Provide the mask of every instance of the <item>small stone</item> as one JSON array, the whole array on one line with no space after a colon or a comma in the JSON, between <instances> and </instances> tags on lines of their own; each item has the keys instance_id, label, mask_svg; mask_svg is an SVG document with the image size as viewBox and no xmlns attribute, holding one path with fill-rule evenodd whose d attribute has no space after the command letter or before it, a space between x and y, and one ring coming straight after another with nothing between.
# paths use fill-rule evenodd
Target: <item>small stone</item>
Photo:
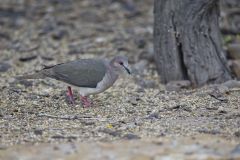
<instances>
[{"instance_id":1,"label":"small stone","mask_svg":"<svg viewBox=\"0 0 240 160\"><path fill-rule=\"evenodd\" d=\"M150 114L147 118L148 119L160 119L159 113L158 112L154 112Z\"/></svg>"},{"instance_id":2,"label":"small stone","mask_svg":"<svg viewBox=\"0 0 240 160\"><path fill-rule=\"evenodd\" d=\"M132 114L136 112L135 110L127 110L127 113ZM135 105L137 104L132 104Z\"/></svg>"},{"instance_id":3,"label":"small stone","mask_svg":"<svg viewBox=\"0 0 240 160\"><path fill-rule=\"evenodd\" d=\"M198 132L208 134L217 135L215 134L219 134L222 133L218 130L211 130L203 128L204 129L199 129Z\"/></svg>"},{"instance_id":4,"label":"small stone","mask_svg":"<svg viewBox=\"0 0 240 160\"><path fill-rule=\"evenodd\" d=\"M192 110L191 106L185 105L183 105L182 109L188 112L192 112Z\"/></svg>"},{"instance_id":5,"label":"small stone","mask_svg":"<svg viewBox=\"0 0 240 160\"><path fill-rule=\"evenodd\" d=\"M147 88L155 88L156 86L156 85L155 81L151 80L145 80L145 84L144 87Z\"/></svg>"},{"instance_id":6,"label":"small stone","mask_svg":"<svg viewBox=\"0 0 240 160\"><path fill-rule=\"evenodd\" d=\"M167 108L169 110L179 110L180 109L190 112L192 111L191 107L186 105L187 104L179 104L181 105L177 105Z\"/></svg>"},{"instance_id":7,"label":"small stone","mask_svg":"<svg viewBox=\"0 0 240 160\"><path fill-rule=\"evenodd\" d=\"M224 93L221 93L225 91L223 90L219 90L219 86L218 88L216 88L209 93L209 96L213 97L213 98L218 100L222 102L226 102L224 103L228 102L228 99L224 97Z\"/></svg>"},{"instance_id":8,"label":"small stone","mask_svg":"<svg viewBox=\"0 0 240 160\"><path fill-rule=\"evenodd\" d=\"M168 83L167 82L166 89L168 91L179 91L181 89L190 87L191 83L191 82L187 80L184 80L180 81L172 81Z\"/></svg>"},{"instance_id":9,"label":"small stone","mask_svg":"<svg viewBox=\"0 0 240 160\"><path fill-rule=\"evenodd\" d=\"M92 12L88 10L81 12L79 16L80 18L81 16L81 21L84 21L89 23L90 22L97 23L102 21L103 19L103 17L102 17L98 14L94 12Z\"/></svg>"},{"instance_id":10,"label":"small stone","mask_svg":"<svg viewBox=\"0 0 240 160\"><path fill-rule=\"evenodd\" d=\"M52 38L55 40L60 40L67 35L68 35L68 31L63 29L59 29L61 30L57 30L52 33Z\"/></svg>"},{"instance_id":11,"label":"small stone","mask_svg":"<svg viewBox=\"0 0 240 160\"><path fill-rule=\"evenodd\" d=\"M230 66L233 72L239 80L240 78L240 60L234 60L232 61L231 62L231 66Z\"/></svg>"},{"instance_id":12,"label":"small stone","mask_svg":"<svg viewBox=\"0 0 240 160\"><path fill-rule=\"evenodd\" d=\"M21 57L18 59L22 62L25 62L33 60L37 58L37 55L26 55L28 56Z\"/></svg>"},{"instance_id":13,"label":"small stone","mask_svg":"<svg viewBox=\"0 0 240 160\"><path fill-rule=\"evenodd\" d=\"M140 126L144 124L144 121L140 119L137 120L136 119L134 124L136 124L134 125Z\"/></svg>"},{"instance_id":14,"label":"small stone","mask_svg":"<svg viewBox=\"0 0 240 160\"><path fill-rule=\"evenodd\" d=\"M22 80L21 80L18 82L26 87L30 87L34 84L32 83L34 82L30 81L24 79Z\"/></svg>"},{"instance_id":15,"label":"small stone","mask_svg":"<svg viewBox=\"0 0 240 160\"><path fill-rule=\"evenodd\" d=\"M240 129L239 131L237 131L233 134L237 137L240 137Z\"/></svg>"},{"instance_id":16,"label":"small stone","mask_svg":"<svg viewBox=\"0 0 240 160\"><path fill-rule=\"evenodd\" d=\"M210 105L205 107L207 108L205 109L210 110L218 110L219 107L214 105Z\"/></svg>"},{"instance_id":17,"label":"small stone","mask_svg":"<svg viewBox=\"0 0 240 160\"><path fill-rule=\"evenodd\" d=\"M95 42L100 43L106 42L108 40L104 37L97 37L95 40Z\"/></svg>"},{"instance_id":18,"label":"small stone","mask_svg":"<svg viewBox=\"0 0 240 160\"><path fill-rule=\"evenodd\" d=\"M129 102L133 105L137 105L138 104L138 100L140 100L136 97L129 97L128 102Z\"/></svg>"},{"instance_id":19,"label":"small stone","mask_svg":"<svg viewBox=\"0 0 240 160\"><path fill-rule=\"evenodd\" d=\"M137 88L136 92L139 93L141 93L145 92L144 88L140 87L141 88Z\"/></svg>"},{"instance_id":20,"label":"small stone","mask_svg":"<svg viewBox=\"0 0 240 160\"><path fill-rule=\"evenodd\" d=\"M84 54L85 51L84 50L80 45L74 44L69 44L68 48L69 46L69 50L68 54L71 55L80 54Z\"/></svg>"},{"instance_id":21,"label":"small stone","mask_svg":"<svg viewBox=\"0 0 240 160\"><path fill-rule=\"evenodd\" d=\"M146 41L143 39L141 38L139 38L135 40L135 45L136 43L137 47L141 49L145 47L146 45Z\"/></svg>"},{"instance_id":22,"label":"small stone","mask_svg":"<svg viewBox=\"0 0 240 160\"><path fill-rule=\"evenodd\" d=\"M227 51L229 55L230 58L236 60L236 59L240 59L240 44L238 43L231 43L233 44L229 44L227 47Z\"/></svg>"},{"instance_id":23,"label":"small stone","mask_svg":"<svg viewBox=\"0 0 240 160\"><path fill-rule=\"evenodd\" d=\"M221 106L221 107L218 108L219 113L221 113L226 114L227 112L227 110Z\"/></svg>"},{"instance_id":24,"label":"small stone","mask_svg":"<svg viewBox=\"0 0 240 160\"><path fill-rule=\"evenodd\" d=\"M41 56L42 59L47 61L51 61L55 59L54 58L49 56Z\"/></svg>"},{"instance_id":25,"label":"small stone","mask_svg":"<svg viewBox=\"0 0 240 160\"><path fill-rule=\"evenodd\" d=\"M102 132L110 135L114 137L120 136L122 134L118 131L115 131L111 129L107 128L103 128L105 129L100 129L99 132Z\"/></svg>"},{"instance_id":26,"label":"small stone","mask_svg":"<svg viewBox=\"0 0 240 160\"><path fill-rule=\"evenodd\" d=\"M44 35L49 33L53 31L54 31L55 27L56 29L56 24L54 19L52 23L48 22L46 22L44 26L42 27L38 33L40 35ZM50 21L51 20L47 20L45 21Z\"/></svg>"},{"instance_id":27,"label":"small stone","mask_svg":"<svg viewBox=\"0 0 240 160\"><path fill-rule=\"evenodd\" d=\"M35 135L42 135L43 134L43 130L41 129L35 129L34 132Z\"/></svg>"},{"instance_id":28,"label":"small stone","mask_svg":"<svg viewBox=\"0 0 240 160\"><path fill-rule=\"evenodd\" d=\"M228 88L228 89L235 88L240 88L240 81L234 80L230 80L228 81L227 81L221 84L221 86L224 86Z\"/></svg>"},{"instance_id":29,"label":"small stone","mask_svg":"<svg viewBox=\"0 0 240 160\"><path fill-rule=\"evenodd\" d=\"M53 95L52 98L56 100L57 100L61 97L60 96L56 94L57 95ZM65 95L66 95L66 94L65 93Z\"/></svg>"},{"instance_id":30,"label":"small stone","mask_svg":"<svg viewBox=\"0 0 240 160\"><path fill-rule=\"evenodd\" d=\"M128 134L126 134L122 137L125 139L129 140L140 139L140 137L134 134L130 133Z\"/></svg>"},{"instance_id":31,"label":"small stone","mask_svg":"<svg viewBox=\"0 0 240 160\"><path fill-rule=\"evenodd\" d=\"M4 72L8 71L11 67L11 65L7 63L3 62L0 62L0 72Z\"/></svg>"},{"instance_id":32,"label":"small stone","mask_svg":"<svg viewBox=\"0 0 240 160\"><path fill-rule=\"evenodd\" d=\"M156 85L155 81L151 80L142 79L138 79L137 78L136 83L143 88L156 88L157 85Z\"/></svg>"},{"instance_id":33,"label":"small stone","mask_svg":"<svg viewBox=\"0 0 240 160\"><path fill-rule=\"evenodd\" d=\"M54 135L50 138L57 139L65 139L65 137L61 135Z\"/></svg>"},{"instance_id":34,"label":"small stone","mask_svg":"<svg viewBox=\"0 0 240 160\"><path fill-rule=\"evenodd\" d=\"M81 123L84 125L89 125L87 126L91 125L95 125L95 122L93 121L82 121Z\"/></svg>"}]
</instances>

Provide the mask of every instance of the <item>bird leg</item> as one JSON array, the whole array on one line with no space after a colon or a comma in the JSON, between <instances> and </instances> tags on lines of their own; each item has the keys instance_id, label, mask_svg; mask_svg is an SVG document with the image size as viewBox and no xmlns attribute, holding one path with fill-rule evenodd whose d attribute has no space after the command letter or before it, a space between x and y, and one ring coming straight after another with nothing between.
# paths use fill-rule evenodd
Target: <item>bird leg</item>
<instances>
[{"instance_id":1,"label":"bird leg","mask_svg":"<svg viewBox=\"0 0 240 160\"><path fill-rule=\"evenodd\" d=\"M87 100L89 99L85 96L81 96L80 94L80 99L82 103L83 106L86 107L90 107L92 104L90 100Z\"/></svg>"},{"instance_id":2,"label":"bird leg","mask_svg":"<svg viewBox=\"0 0 240 160\"><path fill-rule=\"evenodd\" d=\"M72 90L70 86L68 86L67 90L68 88L67 95L69 98L71 104L75 104L75 103Z\"/></svg>"}]
</instances>

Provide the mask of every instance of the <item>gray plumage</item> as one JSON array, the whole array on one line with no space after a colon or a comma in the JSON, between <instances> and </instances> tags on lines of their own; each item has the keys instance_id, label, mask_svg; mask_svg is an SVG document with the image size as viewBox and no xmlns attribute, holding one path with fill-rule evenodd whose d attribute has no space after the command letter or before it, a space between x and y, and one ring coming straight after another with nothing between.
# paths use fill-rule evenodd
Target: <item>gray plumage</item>
<instances>
[{"instance_id":1,"label":"gray plumage","mask_svg":"<svg viewBox=\"0 0 240 160\"><path fill-rule=\"evenodd\" d=\"M112 60L98 59L82 59L59 64L45 68L32 75L27 75L20 77L16 77L19 79L40 79L48 77L67 83L74 86L80 87L80 94L84 96L100 93L112 86L117 79L119 74L126 72L130 74L130 70L128 68L128 61L126 57L122 56L115 56Z\"/></svg>"},{"instance_id":2,"label":"gray plumage","mask_svg":"<svg viewBox=\"0 0 240 160\"><path fill-rule=\"evenodd\" d=\"M95 88L97 85L103 78L105 74L107 69L105 65L103 60L99 59L80 59L82 60L78 60L66 63L56 65L50 68L43 70L43 74L47 77L53 78L70 84L76 86L80 87L84 87Z\"/></svg>"}]
</instances>

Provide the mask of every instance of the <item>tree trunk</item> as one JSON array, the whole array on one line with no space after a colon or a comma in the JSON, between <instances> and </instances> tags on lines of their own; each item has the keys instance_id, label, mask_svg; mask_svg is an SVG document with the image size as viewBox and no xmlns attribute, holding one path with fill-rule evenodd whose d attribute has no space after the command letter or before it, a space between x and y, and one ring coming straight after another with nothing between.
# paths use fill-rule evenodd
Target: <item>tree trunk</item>
<instances>
[{"instance_id":1,"label":"tree trunk","mask_svg":"<svg viewBox=\"0 0 240 160\"><path fill-rule=\"evenodd\" d=\"M170 81L181 80L190 80L194 86L200 86L209 83L220 83L225 81L231 79L231 75L227 63L225 55L221 46L221 36L218 23L219 13L219 0L198 0L194 1L190 0L155 0L154 5L154 39L155 59L162 83L166 83Z\"/></svg>"}]
</instances>

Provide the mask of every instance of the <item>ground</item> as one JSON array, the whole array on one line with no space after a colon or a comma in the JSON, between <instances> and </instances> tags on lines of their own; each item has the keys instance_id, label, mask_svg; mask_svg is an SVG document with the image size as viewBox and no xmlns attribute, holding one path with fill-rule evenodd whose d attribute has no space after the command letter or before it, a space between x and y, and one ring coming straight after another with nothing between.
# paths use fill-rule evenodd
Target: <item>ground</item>
<instances>
[{"instance_id":1,"label":"ground","mask_svg":"<svg viewBox=\"0 0 240 160\"><path fill-rule=\"evenodd\" d=\"M12 150L11 146L27 144L58 144L73 143L80 146L84 145L89 150L97 150L99 145L94 148L95 143L115 146L118 150L120 146L130 146L135 143L143 148L146 140L149 146L154 141L161 141L161 146L168 148L171 140L175 140L181 146L177 145L176 150L181 150L185 142L200 144L212 141L216 146L215 151L204 150L204 147L197 147L198 152L208 155L220 156L224 149L230 157L238 149L239 156L240 127L240 116L239 103L240 89L222 86L207 86L197 89L187 88L176 91L167 91L159 81L159 77L152 59L153 51L152 40L153 10L153 2L141 0L134 2L126 0L104 0L60 1L56 0L42 1L10 1L6 0L0 2L0 23L1 27L0 50L0 87L1 91L0 102L0 157ZM78 89L74 90L76 106L69 104L66 97L66 84L50 79L32 81L28 80L18 81L15 77L33 72L40 69L45 65L51 65L81 58L104 57L110 58L119 54L128 56L133 71L133 75L123 77L116 82L114 86L103 93L91 97L94 103L93 107L83 108L79 100ZM186 146L184 152L190 150Z\"/></svg>"}]
</instances>

